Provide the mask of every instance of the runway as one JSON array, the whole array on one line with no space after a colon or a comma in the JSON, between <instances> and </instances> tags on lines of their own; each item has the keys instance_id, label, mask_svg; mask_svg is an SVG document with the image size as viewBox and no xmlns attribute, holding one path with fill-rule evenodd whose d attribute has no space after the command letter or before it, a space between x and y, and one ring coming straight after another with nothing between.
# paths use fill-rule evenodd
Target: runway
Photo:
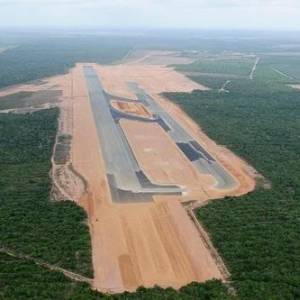
<instances>
[{"instance_id":1,"label":"runway","mask_svg":"<svg viewBox=\"0 0 300 300\"><path fill-rule=\"evenodd\" d=\"M183 204L203 204L209 200L237 194L249 190L250 185L245 180L244 165L233 155L216 145L203 134L198 134L198 127L178 108L172 103L160 98L159 94L164 91L188 91L200 87L171 70L159 68L136 66L130 67L119 65L103 66L88 63L79 65L63 80L65 101L62 109L68 108L72 116L72 166L86 181L87 187L78 202L87 212L91 235L94 273L93 288L106 293L120 293L124 291L135 291L139 286L150 287L154 286L179 288L192 282L202 282L213 279L226 279L206 242L187 213ZM200 170L193 164L201 159L208 164L218 163L240 183L229 191L216 188L217 180L205 169ZM134 82L144 89L145 103L140 100L127 86L127 82ZM193 138L184 138L174 140L171 136L178 132L168 115ZM152 100L160 104L155 111L150 111ZM73 102L69 101L69 94Z\"/></svg>"},{"instance_id":2,"label":"runway","mask_svg":"<svg viewBox=\"0 0 300 300\"><path fill-rule=\"evenodd\" d=\"M161 127L165 130L178 147L197 169L200 173L211 174L216 180L215 188L220 189L231 189L236 185L236 181L202 146L189 135L187 131L170 116L160 105L149 96L135 83L128 83L129 87L136 93L137 97L156 118Z\"/></svg>"},{"instance_id":3,"label":"runway","mask_svg":"<svg viewBox=\"0 0 300 300\"><path fill-rule=\"evenodd\" d=\"M108 97L104 92L99 78L93 67L86 65L83 69L88 89L89 97L93 112L95 122L100 143L106 166L107 177L110 187L113 201L122 203L127 202L139 202L152 201L152 196L156 194L174 194L181 195L182 189L174 185L167 185L152 183L142 171L138 164L123 132L118 123L118 116L110 106L110 101ZM126 113L120 116L121 117L126 117Z\"/></svg>"}]
</instances>

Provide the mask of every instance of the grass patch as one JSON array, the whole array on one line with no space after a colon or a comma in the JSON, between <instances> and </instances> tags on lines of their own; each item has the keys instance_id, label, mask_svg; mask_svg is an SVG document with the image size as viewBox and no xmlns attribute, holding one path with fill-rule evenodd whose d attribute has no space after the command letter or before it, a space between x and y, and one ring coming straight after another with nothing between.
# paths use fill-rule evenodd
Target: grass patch
<instances>
[{"instance_id":1,"label":"grass patch","mask_svg":"<svg viewBox=\"0 0 300 300\"><path fill-rule=\"evenodd\" d=\"M59 96L61 96L61 91L49 91L45 90L47 91L30 92L26 92L24 91L2 97L0 97L0 110L24 108L37 107L50 103L54 104L58 102Z\"/></svg>"},{"instance_id":2,"label":"grass patch","mask_svg":"<svg viewBox=\"0 0 300 300\"><path fill-rule=\"evenodd\" d=\"M212 57L202 58L191 64L185 65L177 65L176 68L178 71L189 72L199 72L204 73L230 75L245 76L249 76L250 73L255 61L255 58L243 57L233 57L228 58L225 56L218 56Z\"/></svg>"}]
</instances>

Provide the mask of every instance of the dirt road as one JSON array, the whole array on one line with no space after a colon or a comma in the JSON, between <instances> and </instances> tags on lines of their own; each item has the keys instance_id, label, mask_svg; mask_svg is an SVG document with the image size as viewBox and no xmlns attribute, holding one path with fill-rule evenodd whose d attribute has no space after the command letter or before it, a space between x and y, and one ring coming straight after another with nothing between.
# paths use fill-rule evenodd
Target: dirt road
<instances>
[{"instance_id":1,"label":"dirt road","mask_svg":"<svg viewBox=\"0 0 300 300\"><path fill-rule=\"evenodd\" d=\"M261 58L257 57L252 69L250 75L249 74L249 79L252 80L254 79L254 75L257 67L259 63L260 59Z\"/></svg>"}]
</instances>

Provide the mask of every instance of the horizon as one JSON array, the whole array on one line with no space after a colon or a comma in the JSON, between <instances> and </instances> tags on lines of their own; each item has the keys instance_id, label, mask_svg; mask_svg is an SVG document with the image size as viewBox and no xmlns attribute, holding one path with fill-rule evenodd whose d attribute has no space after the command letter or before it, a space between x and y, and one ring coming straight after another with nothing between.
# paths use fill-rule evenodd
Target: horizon
<instances>
[{"instance_id":1,"label":"horizon","mask_svg":"<svg viewBox=\"0 0 300 300\"><path fill-rule=\"evenodd\" d=\"M243 30L300 31L300 3L295 0L269 0L261 1L257 0L247 3L240 0L215 0L210 2L202 0L188 0L184 2L177 0L166 0L162 1L154 0L123 0L103 1L93 0L85 1L81 0L73 1L66 0L62 1L52 0L16 0L12 1L0 0L0 27L5 28L48 28L53 29L57 28L75 29L104 28L129 30L133 29L172 29L201 30Z\"/></svg>"}]
</instances>

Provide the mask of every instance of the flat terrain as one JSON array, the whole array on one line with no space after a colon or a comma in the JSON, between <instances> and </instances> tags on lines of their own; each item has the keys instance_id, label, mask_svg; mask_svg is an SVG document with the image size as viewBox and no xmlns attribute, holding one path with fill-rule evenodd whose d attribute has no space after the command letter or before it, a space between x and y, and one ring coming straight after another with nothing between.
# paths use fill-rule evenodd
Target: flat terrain
<instances>
[{"instance_id":1,"label":"flat terrain","mask_svg":"<svg viewBox=\"0 0 300 300\"><path fill-rule=\"evenodd\" d=\"M79 64L67 74L48 79L38 84L12 87L1 92L2 96L25 91L30 92L42 90L61 90L61 95L59 105L61 109L59 128L59 135L72 137L70 154L65 165L58 165L54 159L52 175L56 189L57 198L72 199L84 208L88 213L92 244L94 275L93 286L101 291L114 292L131 291L142 285L148 287L158 284L163 287L171 286L177 288L193 281L202 282L213 278L225 280L226 276L216 261L206 240L192 221L181 203L193 201L195 205L202 205L211 199L220 198L229 195L239 195L253 190L255 184L245 163L226 149L215 144L176 106L159 95L163 92L209 90L205 87L192 81L183 75L163 65L145 65L136 63L107 66L92 64Z\"/></svg>"},{"instance_id":2,"label":"flat terrain","mask_svg":"<svg viewBox=\"0 0 300 300\"><path fill-rule=\"evenodd\" d=\"M116 292L126 289L131 290L141 285L150 286L157 285L178 287L194 280L201 281L211 278L221 278L221 275L212 258L202 242L200 236L182 207L179 203L179 198L172 196L161 196L148 203L137 203L117 204L113 202L108 184L102 152L88 96L81 98L82 93L87 91L84 85L82 67L78 66L73 72L74 84L77 88L72 95L81 101L76 101L74 108L74 123L79 125L74 127L73 161L74 167L89 181L89 192L83 203L89 212L92 233L93 255L95 277L94 286L99 289ZM204 265L198 253L202 253L207 258ZM89 149L89 156L86 155L86 149ZM75 80L82 82L77 84ZM78 90L80 86L82 90Z\"/></svg>"},{"instance_id":3,"label":"flat terrain","mask_svg":"<svg viewBox=\"0 0 300 300\"><path fill-rule=\"evenodd\" d=\"M300 84L297 85L296 83L295 85L291 85L291 87L296 88L294 89L300 90Z\"/></svg>"},{"instance_id":4,"label":"flat terrain","mask_svg":"<svg viewBox=\"0 0 300 300\"><path fill-rule=\"evenodd\" d=\"M151 50L153 51L145 50L132 50L134 51L130 51L123 61L127 64L152 65L158 65L163 66L161 65L167 66L165 65L180 64L187 64L191 63L196 59L182 55L180 52L172 51L165 51Z\"/></svg>"},{"instance_id":5,"label":"flat terrain","mask_svg":"<svg viewBox=\"0 0 300 300\"><path fill-rule=\"evenodd\" d=\"M96 65L95 68L101 75L101 81L106 91L113 95L132 99L136 99L136 95L129 87L127 83L130 82L137 82L151 95L156 95L163 92L174 92L179 90L183 92L190 92L195 89L202 90L209 90L205 86L195 83L180 73L176 72L171 68L166 67L162 65L155 65L124 64L120 65L107 66L103 65Z\"/></svg>"},{"instance_id":6,"label":"flat terrain","mask_svg":"<svg viewBox=\"0 0 300 300\"><path fill-rule=\"evenodd\" d=\"M254 188L254 182L244 170L245 164L223 151L217 145L212 145L213 159L233 181L224 188L217 184L218 178L206 169L200 170L176 143L176 127L169 132L159 121L134 119L127 115L115 115L109 100L119 98L128 103L136 102L145 105L152 114L162 118L169 116L165 120L172 127L171 118L186 139L187 130L200 143L199 128L191 128L194 124L179 110L180 117L174 113L175 108L157 94L165 90L180 90L187 91L206 88L190 81L182 75L162 66L128 65L103 66L90 64L77 66L73 71L73 99L82 99L74 102L74 127L73 164L77 171L84 176L89 184L88 195L81 200L89 213L91 224L95 278L94 285L97 289L115 292L126 290L133 290L142 285L149 287L158 284L163 287L172 286L177 288L191 281L203 281L214 278L225 279L201 236L180 202L195 200L204 202L210 199L247 192ZM149 97L159 105L159 110L153 111L153 106L142 102L137 86L142 88ZM106 113L102 118L108 118L104 125L96 111L105 104L101 111ZM115 161L121 158L110 154L120 150L124 151L120 164ZM205 149L211 143L208 139L200 142L204 146L201 150L208 155ZM138 171L143 173L143 182L139 181ZM158 80L159 76L164 76L171 80ZM89 82L90 76L94 77L95 83ZM108 146L112 139L116 139L114 143ZM85 153L89 148L89 158ZM109 123L110 129L104 129ZM108 136L106 132L115 132ZM193 150L199 154L199 150Z\"/></svg>"},{"instance_id":7,"label":"flat terrain","mask_svg":"<svg viewBox=\"0 0 300 300\"><path fill-rule=\"evenodd\" d=\"M284 33L277 36L247 32L232 36L210 32L202 36L183 34L183 38L145 36L128 38L94 35L52 36L14 37L16 47L0 53L0 98L1 147L0 212L1 216L0 283L0 298L7 299L123 299L232 299L255 300L278 299L282 300L299 299L300 257L299 217L300 213L300 121L300 81L299 36ZM123 159L129 154L130 165L139 171L132 173L138 188L130 193L118 191L118 185L111 185L108 176L108 159L102 145L107 142L113 153L115 143L106 132L103 139L97 127L103 124L95 115L100 107L99 90L103 92L110 120L121 146ZM231 290L219 280L185 286L179 290L154 288L140 289L137 293L108 296L93 291L90 287L112 292L135 289L140 284L178 287L193 280L201 281L213 277L228 280L236 295L228 294ZM84 66L94 68L98 89L93 110ZM65 277L61 271L80 274L87 284ZM212 173L216 162L225 171L219 180ZM179 51L135 51L147 45L152 49L171 48ZM227 174L234 179L235 186L219 184ZM160 194L166 185L176 189L170 194ZM259 58L252 80L248 80L257 58ZM252 169L233 152L249 162L259 173ZM76 65L78 61L100 63ZM250 193L254 186L253 176L257 179L256 189ZM211 169L201 172L206 163ZM228 276L222 260L231 272ZM128 172L122 168L121 175ZM185 141L176 140L183 136Z\"/></svg>"}]
</instances>

